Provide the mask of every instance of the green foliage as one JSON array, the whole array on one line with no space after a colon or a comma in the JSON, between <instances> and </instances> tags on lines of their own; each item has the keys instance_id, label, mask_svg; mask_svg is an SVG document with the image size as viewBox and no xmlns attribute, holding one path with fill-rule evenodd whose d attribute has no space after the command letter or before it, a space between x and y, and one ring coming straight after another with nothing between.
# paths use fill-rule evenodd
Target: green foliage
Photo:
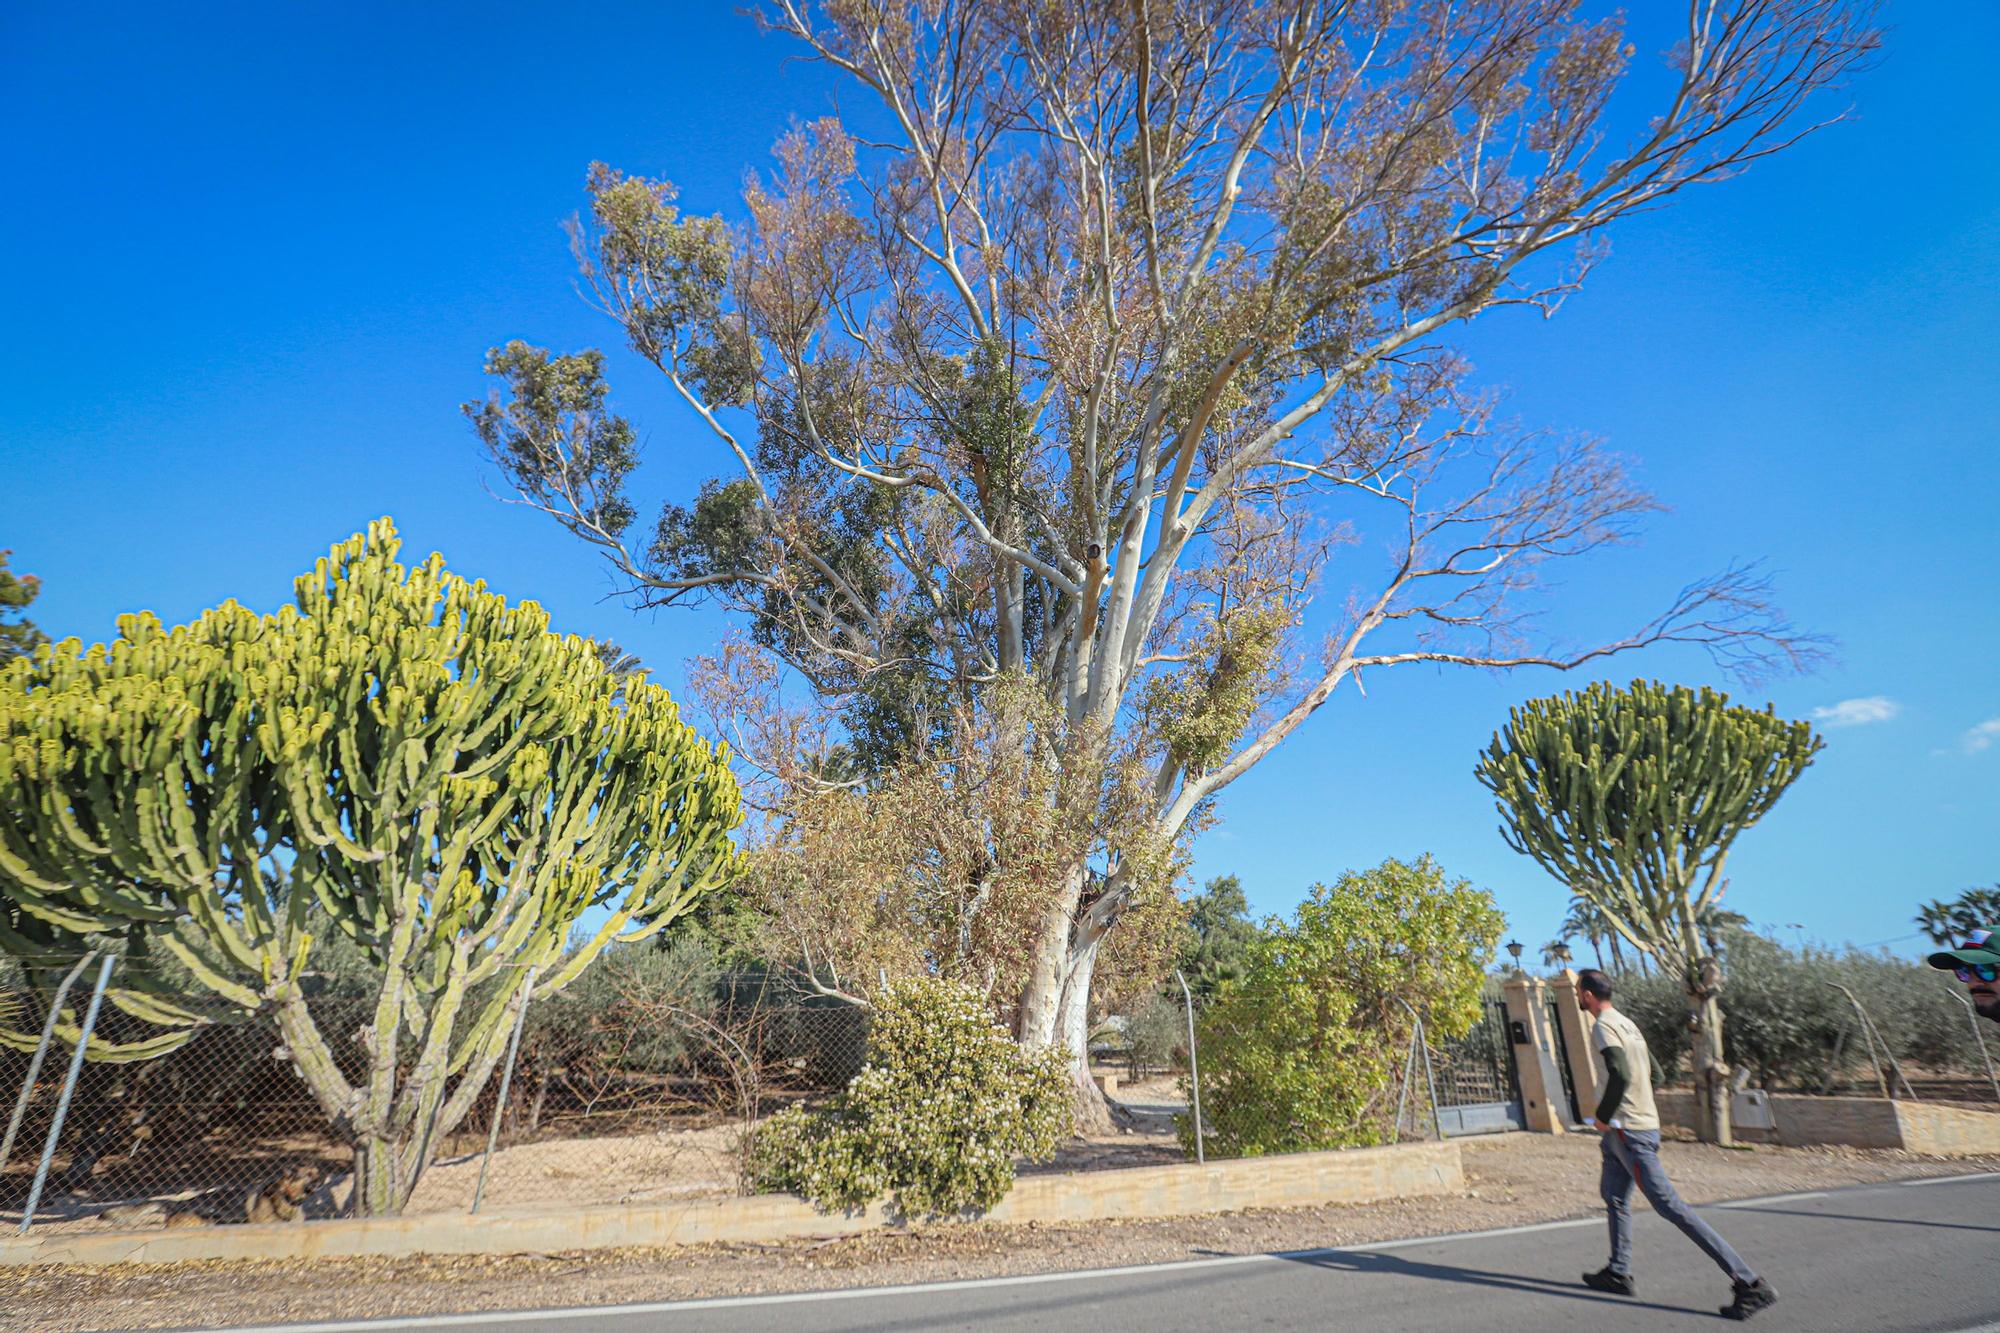
<instances>
[{"instance_id":1,"label":"green foliage","mask_svg":"<svg viewBox=\"0 0 2000 1333\"><path fill-rule=\"evenodd\" d=\"M1950 979L1919 963L1880 952L1790 947L1771 937L1738 928L1721 932L1728 978L1722 997L1729 1017L1723 1033L1728 1062L1747 1068L1754 1086L1817 1091L1833 1080L1872 1085L1873 1077L1851 1005L1829 982L1854 991L1897 1058L1935 1071L1983 1072L1965 1009L1952 996ZM1687 1000L1678 977L1628 972L1617 977L1615 1002L1642 1028L1664 1075L1676 1079L1685 1072L1691 1048Z\"/></svg>"},{"instance_id":2,"label":"green foliage","mask_svg":"<svg viewBox=\"0 0 2000 1333\"><path fill-rule=\"evenodd\" d=\"M1239 739L1269 689L1271 674L1297 613L1289 602L1275 598L1240 606L1217 620L1208 635L1193 651L1194 660L1173 673L1154 678L1145 687L1140 707L1176 764L1192 775L1211 769Z\"/></svg>"},{"instance_id":3,"label":"green foliage","mask_svg":"<svg viewBox=\"0 0 2000 1333\"><path fill-rule=\"evenodd\" d=\"M1687 965L1693 962L1697 918L1720 890L1720 872L1734 840L1768 813L1823 746L1808 723L1780 720L1773 711L1732 706L1721 692L1637 681L1623 691L1601 681L1580 692L1531 701L1516 708L1479 761L1476 777L1496 795L1503 835L1513 849L1529 856L1578 896L1589 899L1614 929L1648 953ZM1708 875L1699 897L1690 897L1695 879Z\"/></svg>"},{"instance_id":4,"label":"green foliage","mask_svg":"<svg viewBox=\"0 0 2000 1333\"><path fill-rule=\"evenodd\" d=\"M553 358L547 351L517 340L489 351L485 371L508 384L509 398L504 404L497 395L462 408L491 457L514 486L533 484L560 488L578 500L572 528L583 534L620 534L635 516L623 492L623 481L636 462L634 431L625 419L607 411L602 353L595 350Z\"/></svg>"},{"instance_id":5,"label":"green foliage","mask_svg":"<svg viewBox=\"0 0 2000 1333\"><path fill-rule=\"evenodd\" d=\"M765 1189L796 1191L824 1209L859 1208L886 1196L902 1216L943 1216L990 1209L1004 1197L1013 1183L1016 1159L1048 1160L1070 1127L1073 1105L1069 1053L1056 1049L1025 1051L991 1021L989 1005L972 989L933 978L894 983L881 996L869 1030L867 1062L843 1092L822 1109L789 1108L758 1129L750 1152L752 1177Z\"/></svg>"},{"instance_id":6,"label":"green foliage","mask_svg":"<svg viewBox=\"0 0 2000 1333\"><path fill-rule=\"evenodd\" d=\"M585 246L581 226L572 229L586 277L625 293L644 293L627 332L636 350L656 362L675 353L686 335L707 335L709 359L715 363L700 383L712 400L730 404L743 401L755 363L738 367L730 361L728 340L714 338L731 259L727 225L718 217L683 217L674 203L677 193L670 182L628 175L601 162L593 162L587 171L595 245Z\"/></svg>"},{"instance_id":7,"label":"green foliage","mask_svg":"<svg viewBox=\"0 0 2000 1333\"><path fill-rule=\"evenodd\" d=\"M686 1054L686 1022L714 1014L722 968L712 943L678 931L643 942L607 948L598 962L563 991L531 1006L524 1024L520 1060L525 1068L550 1069L566 1066L587 1055L603 1055L615 1061L620 1072L664 1072L674 1067ZM603 1036L614 1030L620 1039L613 1050Z\"/></svg>"},{"instance_id":8,"label":"green foliage","mask_svg":"<svg viewBox=\"0 0 2000 1333\"><path fill-rule=\"evenodd\" d=\"M39 595L40 582L34 575L16 575L7 567L11 551L0 549L0 663L28 654L47 640L35 624L25 618L25 609Z\"/></svg>"},{"instance_id":9,"label":"green foliage","mask_svg":"<svg viewBox=\"0 0 2000 1333\"><path fill-rule=\"evenodd\" d=\"M1129 1058L1136 1069L1185 1067L1188 1032L1184 1002L1180 997L1155 992L1146 1004L1128 1019L1124 1035Z\"/></svg>"},{"instance_id":10,"label":"green foliage","mask_svg":"<svg viewBox=\"0 0 2000 1333\"><path fill-rule=\"evenodd\" d=\"M448 573L437 554L411 568L396 562L400 541L385 519L340 546L297 582L295 604L261 618L232 602L168 632L150 614L124 617L118 642L0 666L0 880L8 905L0 946L15 955L75 956L92 936L121 935L135 960L167 954L214 1003L276 1023L287 1055L335 1125L355 1142L364 1212L398 1210L424 1166L417 1126L440 1138L468 1111L502 1052L512 1011L527 999L527 968L540 968L535 997L559 993L610 944L650 938L732 873L740 801L725 753L684 726L666 689L611 675L590 640L549 633L546 613ZM93 1057L130 1060L170 1049L207 1019L147 968L133 966L110 1002L165 1031L144 1041L92 1043ZM342 959L343 977L368 989L374 1012L360 1039L366 1076L345 1060L348 1026L324 1031L314 1015L313 973L331 935L361 957ZM576 948L568 937L587 915L593 926Z\"/></svg>"},{"instance_id":11,"label":"green foliage","mask_svg":"<svg viewBox=\"0 0 2000 1333\"><path fill-rule=\"evenodd\" d=\"M1934 900L1924 905L1915 922L1933 943L1942 947L1954 944L1975 929L2000 929L2000 883L1988 888L1970 888L1951 900Z\"/></svg>"},{"instance_id":12,"label":"green foliage","mask_svg":"<svg viewBox=\"0 0 2000 1333\"><path fill-rule=\"evenodd\" d=\"M1236 875L1212 877L1202 889L1187 900L1187 938L1176 961L1194 994L1211 995L1223 984L1243 978L1251 947L1260 935L1260 927L1248 917L1248 900Z\"/></svg>"},{"instance_id":13,"label":"green foliage","mask_svg":"<svg viewBox=\"0 0 2000 1333\"><path fill-rule=\"evenodd\" d=\"M1217 1153L1255 1155L1382 1143L1393 1131L1389 1097L1395 1067L1412 1032L1410 1006L1420 1014L1433 1041L1462 1036L1478 1020L1484 976L1504 926L1491 894L1464 880L1451 881L1427 854L1412 863L1390 859L1370 871L1347 871L1332 885L1315 885L1290 922L1279 924L1253 943L1244 980L1224 987L1198 1021L1204 1119ZM1192 1126L1182 1123L1182 1144L1192 1152Z\"/></svg>"}]
</instances>

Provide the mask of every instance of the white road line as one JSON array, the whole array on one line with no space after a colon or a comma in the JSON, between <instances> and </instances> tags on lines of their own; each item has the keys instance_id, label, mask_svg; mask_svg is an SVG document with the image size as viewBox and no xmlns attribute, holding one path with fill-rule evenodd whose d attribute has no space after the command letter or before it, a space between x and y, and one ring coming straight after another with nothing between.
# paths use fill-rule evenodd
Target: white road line
<instances>
[{"instance_id":1,"label":"white road line","mask_svg":"<svg viewBox=\"0 0 2000 1333\"><path fill-rule=\"evenodd\" d=\"M885 1297L1136 1276L1261 1264L1294 1262L1344 1254L1367 1253L1441 1243L1602 1225L1602 1219L1592 1217L1467 1232L1283 1252L1237 1255L1106 1268L913 1284L541 1310L489 1312L303 1324L232 1327L228 1333L360 1333L364 1331L559 1320L787 1304L825 1300Z\"/></svg>"},{"instance_id":2,"label":"white road line","mask_svg":"<svg viewBox=\"0 0 2000 1333\"><path fill-rule=\"evenodd\" d=\"M1829 1191L1821 1190L1777 1195L1731 1201L1701 1206L1725 1209L1748 1209L1776 1204L1802 1201L1829 1197Z\"/></svg>"},{"instance_id":3,"label":"white road line","mask_svg":"<svg viewBox=\"0 0 2000 1333\"><path fill-rule=\"evenodd\" d=\"M537 1310L484 1312L317 1323L232 1327L227 1333L374 1333L385 1330L452 1327L586 1319L886 1297L1104 1279L1298 1261L1326 1257L1602 1225L1602 1219L1596 1216L1508 1227L1277 1253L1248 1254L1095 1269L899 1285ZM1708 1207L1741 1208L1827 1197L1830 1191L1813 1191L1732 1201ZM1870 1187L1967 1183L2000 1179L2000 1172L1884 1183ZM2000 1333L2000 1325L1983 1327L1980 1333Z\"/></svg>"}]
</instances>

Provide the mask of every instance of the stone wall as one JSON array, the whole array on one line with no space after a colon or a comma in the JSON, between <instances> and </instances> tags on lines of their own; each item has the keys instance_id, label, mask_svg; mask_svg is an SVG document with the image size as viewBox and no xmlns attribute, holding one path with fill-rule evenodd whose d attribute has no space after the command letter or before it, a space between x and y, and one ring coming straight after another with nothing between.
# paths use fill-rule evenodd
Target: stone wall
<instances>
[{"instance_id":1,"label":"stone wall","mask_svg":"<svg viewBox=\"0 0 2000 1333\"><path fill-rule=\"evenodd\" d=\"M1838 1097L1774 1094L1769 1098L1776 1127L1773 1132L1738 1128L1736 1137L1748 1143L1773 1142L1786 1146L1835 1144L1858 1147L1898 1149L1926 1155L1957 1156L2000 1152L2000 1113L1879 1098ZM1695 1126L1693 1094L1685 1091L1658 1091L1656 1097L1663 1123L1691 1129Z\"/></svg>"},{"instance_id":2,"label":"stone wall","mask_svg":"<svg viewBox=\"0 0 2000 1333\"><path fill-rule=\"evenodd\" d=\"M556 1252L634 1246L648 1247L719 1241L760 1242L855 1233L891 1224L879 1209L828 1215L787 1194L745 1198L576 1208L564 1211L491 1210L472 1217L461 1214L143 1231L67 1233L0 1239L0 1264L94 1264L222 1259L280 1259L374 1255ZM1459 1144L1449 1141L1133 1169L1023 1177L989 1218L1010 1223L1121 1219L1459 1194L1466 1189Z\"/></svg>"}]
</instances>

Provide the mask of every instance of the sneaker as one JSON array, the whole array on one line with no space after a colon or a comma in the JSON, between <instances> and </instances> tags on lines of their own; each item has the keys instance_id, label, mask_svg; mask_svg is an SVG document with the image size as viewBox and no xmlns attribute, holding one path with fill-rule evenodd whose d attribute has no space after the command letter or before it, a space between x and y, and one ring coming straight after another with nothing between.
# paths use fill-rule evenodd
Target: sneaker
<instances>
[{"instance_id":1,"label":"sneaker","mask_svg":"<svg viewBox=\"0 0 2000 1333\"><path fill-rule=\"evenodd\" d=\"M1738 1320L1747 1320L1757 1313L1775 1304L1778 1298L1777 1293L1766 1281L1760 1278L1753 1284L1735 1283L1733 1291L1733 1298L1730 1304L1719 1309L1723 1316Z\"/></svg>"},{"instance_id":2,"label":"sneaker","mask_svg":"<svg viewBox=\"0 0 2000 1333\"><path fill-rule=\"evenodd\" d=\"M1630 1275L1617 1272L1608 1266L1598 1271L1582 1274L1582 1283L1593 1290L1630 1298L1635 1294L1635 1285Z\"/></svg>"}]
</instances>

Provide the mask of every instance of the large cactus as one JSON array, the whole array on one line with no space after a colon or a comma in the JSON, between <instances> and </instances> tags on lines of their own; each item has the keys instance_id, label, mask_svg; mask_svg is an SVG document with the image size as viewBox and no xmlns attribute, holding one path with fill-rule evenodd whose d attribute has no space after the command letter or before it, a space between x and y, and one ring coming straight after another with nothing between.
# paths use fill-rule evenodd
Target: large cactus
<instances>
[{"instance_id":1,"label":"large cactus","mask_svg":"<svg viewBox=\"0 0 2000 1333\"><path fill-rule=\"evenodd\" d=\"M559 991L611 943L656 933L732 872L740 799L725 753L682 724L665 688L613 677L588 639L549 633L546 613L448 573L439 555L411 568L396 562L399 541L386 518L336 549L296 583L296 604L260 617L231 602L169 632L148 614L122 618L118 641L84 650L72 639L0 669L0 949L50 965L92 937L123 936L127 950L171 953L205 992L196 1000L169 994L135 965L111 1001L160 1030L146 1043L91 1045L92 1055L129 1059L172 1047L221 1005L268 1016L300 1075L356 1154L355 1208L372 1215L399 1211L414 1188L429 1147L463 1119L501 1057L513 1011L533 997ZM380 977L371 1020L358 1036L323 1029L300 981L328 924L355 940Z\"/></svg>"},{"instance_id":2,"label":"large cactus","mask_svg":"<svg viewBox=\"0 0 2000 1333\"><path fill-rule=\"evenodd\" d=\"M1730 1142L1728 1072L1723 1057L1718 963L1704 952L1698 923L1722 889L1725 862L1737 837L1768 813L1822 747L1809 724L1728 703L1720 692L1639 681L1622 690L1605 683L1518 706L1480 759L1476 775L1496 796L1508 845L1531 857L1575 895L1595 905L1619 936L1684 977L1689 997L1703 1138Z\"/></svg>"}]
</instances>

